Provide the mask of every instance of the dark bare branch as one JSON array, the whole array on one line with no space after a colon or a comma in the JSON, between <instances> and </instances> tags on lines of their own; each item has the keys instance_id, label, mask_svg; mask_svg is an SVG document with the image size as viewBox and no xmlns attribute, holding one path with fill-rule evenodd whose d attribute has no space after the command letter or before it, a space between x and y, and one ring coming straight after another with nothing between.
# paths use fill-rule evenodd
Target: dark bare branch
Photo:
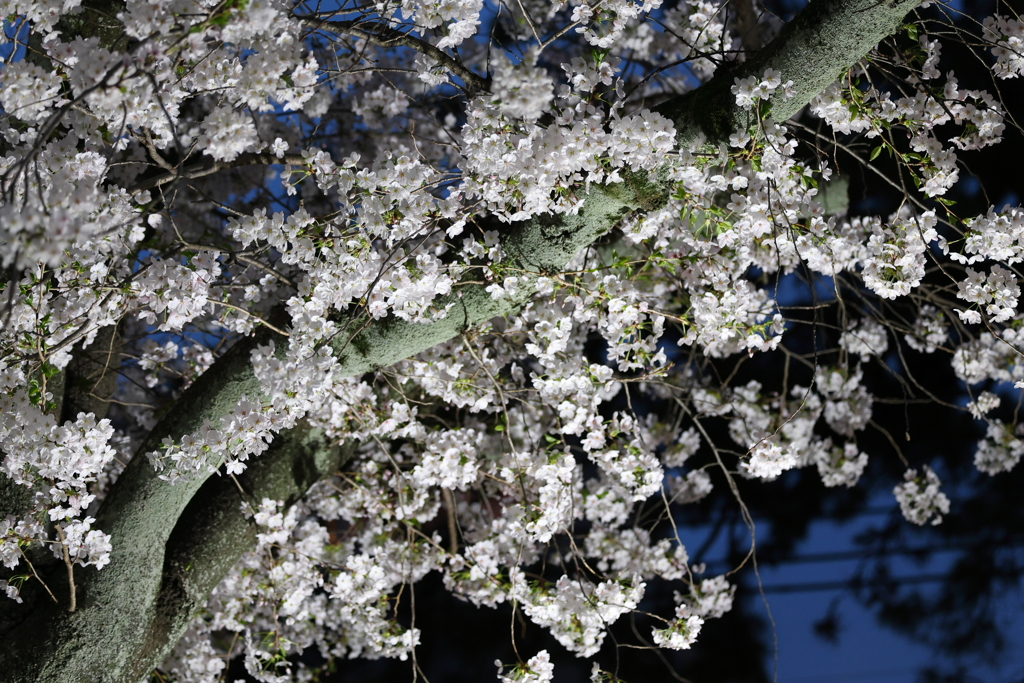
<instances>
[{"instance_id":1,"label":"dark bare branch","mask_svg":"<svg viewBox=\"0 0 1024 683\"><path fill-rule=\"evenodd\" d=\"M461 61L426 41L383 24L372 24L369 29L365 28L366 23L359 21L332 21L328 19L313 19L306 22L307 27L312 31L327 30L354 36L375 45L386 48L399 47L407 47L427 56L463 80L471 93L489 92L490 85L489 79L480 76L464 65Z\"/></svg>"}]
</instances>

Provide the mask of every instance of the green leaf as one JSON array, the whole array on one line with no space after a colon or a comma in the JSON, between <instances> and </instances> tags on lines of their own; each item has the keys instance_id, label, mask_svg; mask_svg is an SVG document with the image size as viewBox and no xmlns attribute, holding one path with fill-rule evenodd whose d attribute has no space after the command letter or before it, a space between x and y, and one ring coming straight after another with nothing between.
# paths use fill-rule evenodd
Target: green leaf
<instances>
[{"instance_id":1,"label":"green leaf","mask_svg":"<svg viewBox=\"0 0 1024 683\"><path fill-rule=\"evenodd\" d=\"M873 149L869 157L869 161L874 161L880 154L883 149L884 145L879 145Z\"/></svg>"}]
</instances>

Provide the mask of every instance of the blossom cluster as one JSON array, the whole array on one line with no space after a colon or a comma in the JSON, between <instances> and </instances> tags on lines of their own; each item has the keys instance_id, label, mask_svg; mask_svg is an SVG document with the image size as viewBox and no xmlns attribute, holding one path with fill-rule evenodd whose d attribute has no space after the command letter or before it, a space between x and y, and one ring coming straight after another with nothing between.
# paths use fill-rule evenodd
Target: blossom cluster
<instances>
[{"instance_id":1,"label":"blossom cluster","mask_svg":"<svg viewBox=\"0 0 1024 683\"><path fill-rule=\"evenodd\" d=\"M760 79L752 75L741 79L737 77L731 89L735 96L737 105L745 109L752 109L758 100L768 100L781 88L780 96L784 99L792 97L793 81L782 82L779 72L769 67Z\"/></svg>"},{"instance_id":2,"label":"blossom cluster","mask_svg":"<svg viewBox=\"0 0 1024 683\"><path fill-rule=\"evenodd\" d=\"M96 497L89 486L114 458L114 450L107 444L113 432L109 420L96 421L93 414L80 413L75 422L68 421L61 426L31 403L23 392L8 396L0 395L0 449L5 455L0 471L16 485L29 488L34 494L32 506L21 518L9 514L0 525L0 561L9 569L16 567L23 557L22 546L50 540L49 533L41 520L56 523L60 535L50 546L56 558L63 559L65 551L73 564L101 568L108 564L112 548L109 535L91 527L96 520L86 514ZM18 598L16 589L9 584L6 589L10 597Z\"/></svg>"},{"instance_id":3,"label":"blossom cluster","mask_svg":"<svg viewBox=\"0 0 1024 683\"><path fill-rule=\"evenodd\" d=\"M944 515L949 513L950 507L950 501L939 489L941 483L931 467L925 466L923 474L919 476L916 469L911 469L906 472L904 481L893 490L905 518L915 524L922 525L928 524L935 525L940 524Z\"/></svg>"},{"instance_id":4,"label":"blossom cluster","mask_svg":"<svg viewBox=\"0 0 1024 683\"><path fill-rule=\"evenodd\" d=\"M995 46L990 49L997 60L993 70L999 78L1011 78L1024 74L1024 22L1019 18L998 15L985 18L984 23L984 39Z\"/></svg>"}]
</instances>

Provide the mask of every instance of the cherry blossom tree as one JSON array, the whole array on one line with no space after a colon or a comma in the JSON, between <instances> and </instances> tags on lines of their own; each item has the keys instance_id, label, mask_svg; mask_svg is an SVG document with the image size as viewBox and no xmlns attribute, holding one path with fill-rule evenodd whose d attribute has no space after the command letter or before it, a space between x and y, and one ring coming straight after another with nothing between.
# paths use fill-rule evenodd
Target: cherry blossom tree
<instances>
[{"instance_id":1,"label":"cherry blossom tree","mask_svg":"<svg viewBox=\"0 0 1024 683\"><path fill-rule=\"evenodd\" d=\"M12 681L142 681L217 681L234 656L260 681L310 680L309 658L415 658L420 631L400 613L417 580L438 571L449 591L481 607L508 604L580 658L598 654L613 623L635 610L654 581L676 586L676 604L660 606L643 645L668 649L699 648L701 626L731 610L735 586L692 561L674 529L675 514L723 484L747 516L738 485L809 467L826 487L854 487L872 458L901 460L893 494L909 524L936 525L951 513L939 467L861 446L880 395L864 378L868 366L903 368L911 354L951 368L971 397L962 409L983 426L973 465L991 478L1014 468L1024 451L1015 391L1024 386L1024 332L1017 267L1024 258L1024 211L1012 205L964 216L948 196L971 153L1021 133L1002 95L1024 71L1024 21L1006 4L982 21L918 0L815 0L789 18L752 2L470 0L318 3L271 0L3 0L7 44L0 72L0 317L0 525L2 669ZM848 212L838 155L899 190L900 204L885 215ZM541 650L500 665L501 681L552 681L551 654ZM968 44L990 77L962 86L941 58L950 43ZM814 294L813 306L784 304L794 286ZM940 402L905 372L904 387Z\"/></svg>"}]
</instances>

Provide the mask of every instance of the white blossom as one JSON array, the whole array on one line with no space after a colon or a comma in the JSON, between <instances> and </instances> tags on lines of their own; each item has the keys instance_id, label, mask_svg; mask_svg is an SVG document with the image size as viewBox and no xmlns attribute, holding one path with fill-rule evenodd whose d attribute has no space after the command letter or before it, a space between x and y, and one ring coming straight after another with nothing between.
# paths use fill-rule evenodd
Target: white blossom
<instances>
[{"instance_id":1,"label":"white blossom","mask_svg":"<svg viewBox=\"0 0 1024 683\"><path fill-rule=\"evenodd\" d=\"M923 475L919 476L916 469L909 469L905 474L905 481L894 488L894 494L900 506L901 511L907 520L918 525L930 524L934 526L940 524L944 515L949 513L950 501L939 489L941 483L932 469L926 465L923 469Z\"/></svg>"}]
</instances>

